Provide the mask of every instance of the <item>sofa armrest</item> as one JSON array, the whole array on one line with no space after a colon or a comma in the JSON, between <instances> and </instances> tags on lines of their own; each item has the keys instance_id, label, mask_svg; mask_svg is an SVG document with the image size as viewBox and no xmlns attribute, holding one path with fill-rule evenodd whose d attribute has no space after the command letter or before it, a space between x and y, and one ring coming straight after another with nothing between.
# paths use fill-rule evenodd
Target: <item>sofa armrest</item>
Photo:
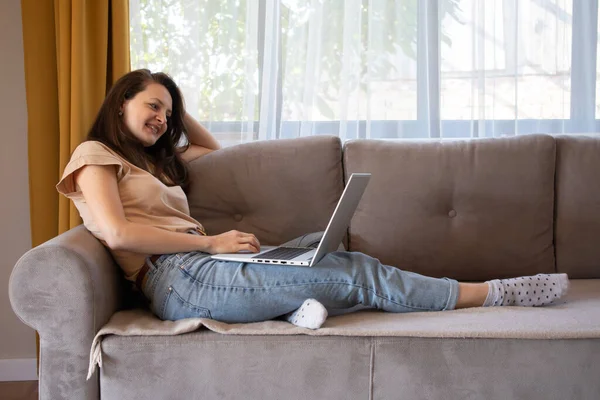
<instances>
[{"instance_id":1,"label":"sofa armrest","mask_svg":"<svg viewBox=\"0 0 600 400\"><path fill-rule=\"evenodd\" d=\"M19 259L12 272L9 284L9 297L13 310L23 322L39 332L40 338L40 374L39 381L40 399L99 399L98 376L86 381L89 359L89 353L93 338L98 331L120 307L123 300L123 280L119 269L108 251L84 226L80 225L27 252Z\"/></svg>"}]
</instances>

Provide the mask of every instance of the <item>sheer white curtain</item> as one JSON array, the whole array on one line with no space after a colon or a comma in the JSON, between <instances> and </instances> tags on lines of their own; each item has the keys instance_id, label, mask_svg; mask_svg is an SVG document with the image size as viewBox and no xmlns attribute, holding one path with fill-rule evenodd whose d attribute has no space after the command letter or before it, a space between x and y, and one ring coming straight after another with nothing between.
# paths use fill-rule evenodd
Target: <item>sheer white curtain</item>
<instances>
[{"instance_id":1,"label":"sheer white curtain","mask_svg":"<svg viewBox=\"0 0 600 400\"><path fill-rule=\"evenodd\" d=\"M423 138L490 137L531 133L597 132L599 108L596 104L597 85L598 0L130 0L132 67L167 71L182 87L189 112L198 118L227 145L254 140L284 138L333 133L343 138Z\"/></svg>"}]
</instances>

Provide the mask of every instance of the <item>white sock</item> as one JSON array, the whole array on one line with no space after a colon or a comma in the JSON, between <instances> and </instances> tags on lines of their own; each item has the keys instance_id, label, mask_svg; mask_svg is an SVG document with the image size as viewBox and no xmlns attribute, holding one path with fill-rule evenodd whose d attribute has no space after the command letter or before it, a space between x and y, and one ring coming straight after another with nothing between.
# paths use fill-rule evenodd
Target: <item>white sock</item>
<instances>
[{"instance_id":1,"label":"white sock","mask_svg":"<svg viewBox=\"0 0 600 400\"><path fill-rule=\"evenodd\" d=\"M489 288L487 297L483 306L541 306L551 304L559 299L567 293L569 285L568 275L564 274L538 274L534 276L530 276L507 279L487 281Z\"/></svg>"},{"instance_id":2,"label":"white sock","mask_svg":"<svg viewBox=\"0 0 600 400\"><path fill-rule=\"evenodd\" d=\"M314 299L307 299L297 310L284 316L287 321L297 326L310 329L318 329L325 321L328 315L327 311L321 303Z\"/></svg>"}]
</instances>

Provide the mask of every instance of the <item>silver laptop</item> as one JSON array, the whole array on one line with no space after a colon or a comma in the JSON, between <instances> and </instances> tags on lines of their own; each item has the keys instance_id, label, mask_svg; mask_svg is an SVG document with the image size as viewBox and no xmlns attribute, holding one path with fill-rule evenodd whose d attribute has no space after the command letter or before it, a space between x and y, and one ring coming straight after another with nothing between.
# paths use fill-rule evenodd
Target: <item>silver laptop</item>
<instances>
[{"instance_id":1,"label":"silver laptop","mask_svg":"<svg viewBox=\"0 0 600 400\"><path fill-rule=\"evenodd\" d=\"M261 246L261 251L257 253L243 252L237 253L217 254L212 256L213 259L251 263L295 265L300 266L313 266L327 254L336 250L341 242L368 183L371 173L353 173L348 182L336 207L317 249L310 247L291 247Z\"/></svg>"}]
</instances>

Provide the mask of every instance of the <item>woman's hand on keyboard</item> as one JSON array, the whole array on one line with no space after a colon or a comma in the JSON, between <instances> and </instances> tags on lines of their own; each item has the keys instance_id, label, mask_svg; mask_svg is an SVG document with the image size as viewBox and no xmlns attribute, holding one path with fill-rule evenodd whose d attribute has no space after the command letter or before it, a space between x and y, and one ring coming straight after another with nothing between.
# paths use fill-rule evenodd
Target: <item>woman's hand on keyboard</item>
<instances>
[{"instance_id":1,"label":"woman's hand on keyboard","mask_svg":"<svg viewBox=\"0 0 600 400\"><path fill-rule=\"evenodd\" d=\"M260 251L260 244L255 235L235 230L231 230L222 234L210 236L210 245L208 250L210 254L229 253L236 253L242 251L249 251L253 253L256 253Z\"/></svg>"}]
</instances>

